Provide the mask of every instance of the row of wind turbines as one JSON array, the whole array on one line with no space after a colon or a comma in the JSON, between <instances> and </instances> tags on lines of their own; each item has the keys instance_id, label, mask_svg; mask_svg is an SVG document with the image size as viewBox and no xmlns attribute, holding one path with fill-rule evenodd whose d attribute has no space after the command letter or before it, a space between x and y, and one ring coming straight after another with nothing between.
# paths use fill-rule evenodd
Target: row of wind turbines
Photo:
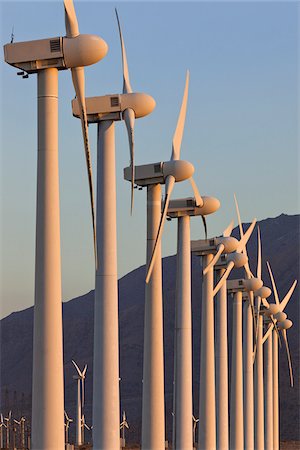
<instances>
[{"instance_id":1,"label":"row of wind turbines","mask_svg":"<svg viewBox=\"0 0 300 450\"><path fill-rule=\"evenodd\" d=\"M283 313L287 300L280 302L272 280L276 303L272 307L266 299L270 293L261 280L261 255L258 259L257 276L253 276L248 263L246 245L255 225L255 220L244 234L240 220L240 240L231 237L232 225L220 237L190 242L190 216L201 216L207 234L205 215L214 213L221 205L216 198L201 196L193 179L194 168L191 163L180 159L181 148L188 98L189 76L187 72L183 99L173 140L170 160L138 166L134 165L135 144L134 137L135 119L151 113L155 106L153 98L146 94L133 92L130 82L125 47L119 20L117 15L123 62L123 90L121 94L84 98L84 67L96 63L106 56L108 45L98 36L80 34L76 14L72 0L64 0L66 36L26 42L13 42L4 46L5 62L22 70L21 75L36 73L38 81L38 148L35 288L33 358L32 421L32 450L62 450L65 444L60 251L58 160L58 70L70 69L76 96L72 103L73 115L81 121L90 194L95 256L95 277L93 405L93 449L115 450L120 448L120 424L117 269L115 146L114 129L115 121L124 120L128 133L131 165L124 169L124 178L131 183L131 211L133 211L135 186L147 187L147 242L145 299L142 425L142 450L161 450L165 449L165 434L161 240L166 217L178 219L178 229L174 385L173 448L192 450L193 446L191 299L190 252L202 257L203 270L198 450L255 448L259 450L276 448L264 444L264 381L262 367L263 341L267 342L270 375L267 379L269 397L267 423L273 424L273 437L278 436L276 427L275 388L278 377L276 342L280 328L288 351L286 331L292 324ZM227 289L234 294L233 354L231 383L230 426L228 421L227 300ZM88 128L90 123L97 123L97 202L95 211ZM170 200L175 183L189 180L194 194L192 198ZM233 267L245 267L245 279L226 282ZM77 412L77 431L82 430L82 412ZM214 333L214 303L217 308L216 343ZM242 333L242 296L246 333ZM161 185L165 185L165 196L161 203ZM267 336L263 334L263 326L269 321ZM255 371L255 390L253 386L253 360ZM219 282L214 286L214 271ZM243 404L243 391L247 399Z\"/></svg>"}]
</instances>

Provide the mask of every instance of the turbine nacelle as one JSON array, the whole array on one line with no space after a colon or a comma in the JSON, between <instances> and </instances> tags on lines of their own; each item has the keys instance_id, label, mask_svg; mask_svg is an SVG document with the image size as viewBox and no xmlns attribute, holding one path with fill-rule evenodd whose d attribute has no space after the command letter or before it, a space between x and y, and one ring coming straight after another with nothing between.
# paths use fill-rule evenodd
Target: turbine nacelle
<instances>
[{"instance_id":1,"label":"turbine nacelle","mask_svg":"<svg viewBox=\"0 0 300 450\"><path fill-rule=\"evenodd\" d=\"M222 253L231 253L235 251L238 247L239 242L238 241L237 239L231 236L226 237L222 236L220 237L216 237L215 240L217 246L223 245L222 246L224 247Z\"/></svg>"},{"instance_id":2,"label":"turbine nacelle","mask_svg":"<svg viewBox=\"0 0 300 450\"><path fill-rule=\"evenodd\" d=\"M129 93L127 94L110 94L103 96L92 97L86 98L87 120L91 123L99 122L101 120L109 120L110 118L114 120L121 120L123 112L131 108L134 112L135 118L140 118L149 115L154 109L156 105L155 100L150 95L143 93ZM72 112L75 117L79 117L80 111L77 99L76 98L72 100Z\"/></svg>"},{"instance_id":3,"label":"turbine nacelle","mask_svg":"<svg viewBox=\"0 0 300 450\"><path fill-rule=\"evenodd\" d=\"M243 283L246 291L248 292L253 291L253 292L258 290L263 286L263 282L261 279L253 277L254 278L243 280Z\"/></svg>"},{"instance_id":4,"label":"turbine nacelle","mask_svg":"<svg viewBox=\"0 0 300 450\"><path fill-rule=\"evenodd\" d=\"M266 311L265 309L265 315L267 316L271 316L271 315L275 316L276 314L280 312L280 306L278 304L274 303L270 304L269 303L269 307Z\"/></svg>"},{"instance_id":5,"label":"turbine nacelle","mask_svg":"<svg viewBox=\"0 0 300 450\"><path fill-rule=\"evenodd\" d=\"M287 319L284 320L279 322L277 322L277 325L278 329L285 330L286 330L292 327L293 323L291 320Z\"/></svg>"},{"instance_id":6,"label":"turbine nacelle","mask_svg":"<svg viewBox=\"0 0 300 450\"><path fill-rule=\"evenodd\" d=\"M271 296L272 292L271 289L265 286L262 286L262 287L254 291L254 295L257 297L259 297L265 299Z\"/></svg>"},{"instance_id":7,"label":"turbine nacelle","mask_svg":"<svg viewBox=\"0 0 300 450\"><path fill-rule=\"evenodd\" d=\"M193 175L194 171L194 166L190 163L186 161L182 160L173 160L169 161L137 166L135 166L135 172L134 176L136 184L143 186L154 184L165 184L166 178L169 176L173 176L176 182L183 181L189 179ZM126 167L124 170L124 178L129 181L131 181L131 167Z\"/></svg>"},{"instance_id":8,"label":"turbine nacelle","mask_svg":"<svg viewBox=\"0 0 300 450\"><path fill-rule=\"evenodd\" d=\"M227 260L228 262L232 261L234 263L234 267L236 268L240 268L244 266L248 262L248 258L244 253L240 253L234 252L227 255Z\"/></svg>"},{"instance_id":9,"label":"turbine nacelle","mask_svg":"<svg viewBox=\"0 0 300 450\"><path fill-rule=\"evenodd\" d=\"M99 37L94 35L81 34L73 38L61 37L56 37L23 42L11 43L4 45L4 57L6 62L13 66L21 69L29 73L34 73L47 68L55 68L62 70L70 68L88 66L96 63L106 56L108 47L105 41Z\"/></svg>"},{"instance_id":10,"label":"turbine nacelle","mask_svg":"<svg viewBox=\"0 0 300 450\"><path fill-rule=\"evenodd\" d=\"M170 200L168 209L167 216L172 217L178 217L186 215L195 216L202 215L202 216L211 214L215 212L219 209L220 205L219 200L213 197L202 196L203 206L197 206L195 198L191 197L187 198Z\"/></svg>"},{"instance_id":11,"label":"turbine nacelle","mask_svg":"<svg viewBox=\"0 0 300 450\"><path fill-rule=\"evenodd\" d=\"M287 314L281 311L277 313L276 313L274 317L278 322L282 322L287 318Z\"/></svg>"}]
</instances>

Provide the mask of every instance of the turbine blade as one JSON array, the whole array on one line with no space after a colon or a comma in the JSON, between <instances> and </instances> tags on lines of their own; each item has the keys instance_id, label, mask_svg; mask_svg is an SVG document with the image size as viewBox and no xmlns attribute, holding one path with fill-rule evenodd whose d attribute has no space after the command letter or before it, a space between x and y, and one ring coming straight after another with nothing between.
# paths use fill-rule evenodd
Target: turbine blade
<instances>
[{"instance_id":1,"label":"turbine blade","mask_svg":"<svg viewBox=\"0 0 300 450\"><path fill-rule=\"evenodd\" d=\"M193 190L196 203L197 208L198 207L202 207L204 204L204 202L200 194L196 184L192 176L191 178L189 178Z\"/></svg>"},{"instance_id":2,"label":"turbine blade","mask_svg":"<svg viewBox=\"0 0 300 450\"><path fill-rule=\"evenodd\" d=\"M272 332L274 328L275 324L274 323L270 323L268 328L265 334L262 339L262 344L264 344L267 339L268 339Z\"/></svg>"},{"instance_id":3,"label":"turbine blade","mask_svg":"<svg viewBox=\"0 0 300 450\"><path fill-rule=\"evenodd\" d=\"M134 200L134 176L135 172L134 165L134 134L135 114L133 110L134 109L128 108L123 113L123 119L124 119L128 134L129 144L130 156L131 178L131 213L132 215Z\"/></svg>"},{"instance_id":4,"label":"turbine blade","mask_svg":"<svg viewBox=\"0 0 300 450\"><path fill-rule=\"evenodd\" d=\"M175 178L171 175L169 175L166 180L166 190L164 203L160 221L157 235L152 254L148 268L146 278L146 283L150 283L149 282L151 276L155 261L158 247L161 241L162 234L165 220L166 217L169 204L171 192L172 192L175 182Z\"/></svg>"},{"instance_id":5,"label":"turbine blade","mask_svg":"<svg viewBox=\"0 0 300 450\"><path fill-rule=\"evenodd\" d=\"M257 229L258 241L258 248L257 265L257 278L261 279L261 274L262 270L261 263L261 240L260 229L258 225Z\"/></svg>"},{"instance_id":6,"label":"turbine blade","mask_svg":"<svg viewBox=\"0 0 300 450\"><path fill-rule=\"evenodd\" d=\"M215 265L223 251L225 247L224 244L220 244L217 252L214 256L210 263L205 267L203 271L203 275L207 275L205 274Z\"/></svg>"},{"instance_id":7,"label":"turbine blade","mask_svg":"<svg viewBox=\"0 0 300 450\"><path fill-rule=\"evenodd\" d=\"M79 30L78 23L74 6L73 1L74 0L64 0L65 18L66 36L69 38L73 38L79 35Z\"/></svg>"},{"instance_id":8,"label":"turbine blade","mask_svg":"<svg viewBox=\"0 0 300 450\"><path fill-rule=\"evenodd\" d=\"M279 305L280 303L277 289L273 275L270 264L268 261L266 262L267 266L271 281L273 290L273 292L276 304Z\"/></svg>"},{"instance_id":9,"label":"turbine blade","mask_svg":"<svg viewBox=\"0 0 300 450\"><path fill-rule=\"evenodd\" d=\"M126 51L124 42L121 28L118 13L116 8L115 7L115 11L117 19L120 38L121 47L122 55L123 75L123 93L127 94L128 93L132 93L132 89L130 84L128 67L127 60Z\"/></svg>"},{"instance_id":10,"label":"turbine blade","mask_svg":"<svg viewBox=\"0 0 300 450\"><path fill-rule=\"evenodd\" d=\"M230 273L234 266L234 262L232 261L230 261L222 277L217 284L213 291L213 296L215 296L221 288L226 281L230 274Z\"/></svg>"},{"instance_id":11,"label":"turbine blade","mask_svg":"<svg viewBox=\"0 0 300 450\"><path fill-rule=\"evenodd\" d=\"M280 304L280 311L282 311L284 310L292 295L295 289L297 284L297 280L295 280L292 285L290 289Z\"/></svg>"},{"instance_id":12,"label":"turbine blade","mask_svg":"<svg viewBox=\"0 0 300 450\"><path fill-rule=\"evenodd\" d=\"M229 237L231 235L234 225L234 221L232 220L228 226L223 232L223 237Z\"/></svg>"},{"instance_id":13,"label":"turbine blade","mask_svg":"<svg viewBox=\"0 0 300 450\"><path fill-rule=\"evenodd\" d=\"M73 83L76 95L80 110L80 115L83 137L86 163L88 178L90 197L93 230L94 250L96 269L98 268L97 248L96 239L96 232L95 213L94 198L93 183L90 150L88 132L88 126L86 110L85 95L85 90L84 67L77 67L72 69L71 70Z\"/></svg>"},{"instance_id":14,"label":"turbine blade","mask_svg":"<svg viewBox=\"0 0 300 450\"><path fill-rule=\"evenodd\" d=\"M87 367L89 366L85 365L82 373L82 375L84 378L87 370Z\"/></svg>"},{"instance_id":15,"label":"turbine blade","mask_svg":"<svg viewBox=\"0 0 300 450\"><path fill-rule=\"evenodd\" d=\"M244 235L239 208L236 196L234 193L234 198L237 216L238 217L238 221L240 233L240 239L242 239ZM249 263L247 260L247 262L244 266L247 278L248 279L253 278L253 275L250 269ZM245 247L242 252L248 258L246 246Z\"/></svg>"},{"instance_id":16,"label":"turbine blade","mask_svg":"<svg viewBox=\"0 0 300 450\"><path fill-rule=\"evenodd\" d=\"M75 361L73 359L72 362L77 371L79 376L82 377L82 373L79 368Z\"/></svg>"},{"instance_id":17,"label":"turbine blade","mask_svg":"<svg viewBox=\"0 0 300 450\"><path fill-rule=\"evenodd\" d=\"M238 252L236 253L240 253L245 250L246 246L247 243L252 233L256 223L256 219L253 219L253 220L246 232L240 240L236 251Z\"/></svg>"},{"instance_id":18,"label":"turbine blade","mask_svg":"<svg viewBox=\"0 0 300 450\"><path fill-rule=\"evenodd\" d=\"M290 378L291 387L293 387L294 386L293 373L291 357L288 342L286 329L282 329L282 333L283 339L284 340L287 354L289 368Z\"/></svg>"},{"instance_id":19,"label":"turbine blade","mask_svg":"<svg viewBox=\"0 0 300 450\"><path fill-rule=\"evenodd\" d=\"M189 84L189 71L187 71L186 78L185 88L180 111L175 132L173 136L172 149L171 160L179 160L180 158L180 152L183 133L186 115L187 105L188 94Z\"/></svg>"},{"instance_id":20,"label":"turbine blade","mask_svg":"<svg viewBox=\"0 0 300 450\"><path fill-rule=\"evenodd\" d=\"M206 219L204 215L201 215L201 218L203 223L205 234L205 240L207 240L207 226Z\"/></svg>"}]
</instances>

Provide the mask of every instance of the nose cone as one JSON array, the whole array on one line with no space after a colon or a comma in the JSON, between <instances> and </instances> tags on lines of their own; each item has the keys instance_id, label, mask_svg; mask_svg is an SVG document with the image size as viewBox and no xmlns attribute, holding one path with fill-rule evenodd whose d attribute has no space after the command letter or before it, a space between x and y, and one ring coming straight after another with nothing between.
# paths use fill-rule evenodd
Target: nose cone
<instances>
[{"instance_id":1,"label":"nose cone","mask_svg":"<svg viewBox=\"0 0 300 450\"><path fill-rule=\"evenodd\" d=\"M272 293L271 289L265 286L262 286L261 288L254 292L255 296L257 296L265 299L269 297Z\"/></svg>"},{"instance_id":2,"label":"nose cone","mask_svg":"<svg viewBox=\"0 0 300 450\"><path fill-rule=\"evenodd\" d=\"M194 167L190 162L182 160L171 160L173 161L168 161L163 163L163 172L164 178L165 178L170 175L174 177L176 182L178 182L183 181L188 179L193 175L194 171Z\"/></svg>"},{"instance_id":3,"label":"nose cone","mask_svg":"<svg viewBox=\"0 0 300 450\"><path fill-rule=\"evenodd\" d=\"M246 255L242 253L237 253L235 252L228 255L228 259L229 261L233 261L234 263L235 268L240 268L244 266L247 263L248 259Z\"/></svg>"},{"instance_id":4,"label":"nose cone","mask_svg":"<svg viewBox=\"0 0 300 450\"><path fill-rule=\"evenodd\" d=\"M270 303L268 310L264 313L268 316L274 315L278 313L279 311L279 305L272 303L271 305Z\"/></svg>"},{"instance_id":5,"label":"nose cone","mask_svg":"<svg viewBox=\"0 0 300 450\"><path fill-rule=\"evenodd\" d=\"M278 328L281 329L288 329L292 327L293 323L291 320L287 319L286 318L283 322L279 322L278 324Z\"/></svg>"},{"instance_id":6,"label":"nose cone","mask_svg":"<svg viewBox=\"0 0 300 450\"><path fill-rule=\"evenodd\" d=\"M276 321L277 319L279 323L280 322L284 321L287 317L286 313L282 312L277 312L279 313L276 313L274 317L276 318Z\"/></svg>"},{"instance_id":7,"label":"nose cone","mask_svg":"<svg viewBox=\"0 0 300 450\"><path fill-rule=\"evenodd\" d=\"M244 280L244 286L247 292L248 291L256 291L262 287L263 285L263 283L261 279L256 278L252 278L248 280Z\"/></svg>"},{"instance_id":8,"label":"nose cone","mask_svg":"<svg viewBox=\"0 0 300 450\"><path fill-rule=\"evenodd\" d=\"M101 38L95 35L88 35L82 34L72 38L63 38L63 50L65 63L68 68L88 66L96 63L105 57L108 51L108 46L105 41Z\"/></svg>"},{"instance_id":9,"label":"nose cone","mask_svg":"<svg viewBox=\"0 0 300 450\"><path fill-rule=\"evenodd\" d=\"M203 205L201 208L201 214L206 215L212 214L213 213L217 211L220 207L220 202L217 198L205 196L202 196L203 201Z\"/></svg>"},{"instance_id":10,"label":"nose cone","mask_svg":"<svg viewBox=\"0 0 300 450\"><path fill-rule=\"evenodd\" d=\"M155 109L156 103L154 99L150 95L143 93L130 93L126 94L121 94L121 105L122 111L128 108L134 109L135 117L138 118L143 117L148 115Z\"/></svg>"},{"instance_id":11,"label":"nose cone","mask_svg":"<svg viewBox=\"0 0 300 450\"><path fill-rule=\"evenodd\" d=\"M237 249L238 245L238 240L231 236L227 237L222 237L216 238L216 242L219 244L223 244L225 248L224 247L223 253L231 253L235 251Z\"/></svg>"}]
</instances>

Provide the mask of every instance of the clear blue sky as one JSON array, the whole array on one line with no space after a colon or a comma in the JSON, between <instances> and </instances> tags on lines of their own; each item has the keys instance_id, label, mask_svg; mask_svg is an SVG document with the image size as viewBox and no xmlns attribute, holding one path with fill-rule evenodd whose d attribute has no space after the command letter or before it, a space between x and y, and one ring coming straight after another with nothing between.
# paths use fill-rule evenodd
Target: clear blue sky
<instances>
[{"instance_id":1,"label":"clear blue sky","mask_svg":"<svg viewBox=\"0 0 300 450\"><path fill-rule=\"evenodd\" d=\"M133 90L150 93L158 104L151 116L136 121L136 164L168 160L171 153L171 144L183 92L186 68L190 70L190 89L185 131L182 146L182 157L192 162L196 168L195 178L201 194L218 196L222 205L218 213L208 218L209 235L219 234L234 216L233 192L237 193L243 220L262 219L284 213L299 214L298 112L299 102L298 81L299 5L295 2L91 2L83 1L75 3L81 33L99 34L109 45L108 56L96 65L86 69L86 96L120 93L122 88L121 53L114 7L118 8L127 52L131 82ZM36 75L24 80L16 75L16 70L1 61L1 317L33 304L36 179ZM70 72L59 73L59 132L63 301L84 293L94 287L93 249L88 191L80 122L72 117L70 103L74 95ZM124 124L120 122L116 126L119 277L145 262L145 190L136 192L134 216L130 217L130 185L123 180L123 168L129 164L128 142ZM0 2L2 45L9 42L13 24L15 41L20 41L65 35L63 2L9 2ZM163 255L176 253L176 221L166 223L163 239ZM90 127L94 175L96 171L96 124ZM191 195L189 183L175 186L173 198ZM204 237L200 219L193 219L192 239Z\"/></svg>"}]
</instances>

